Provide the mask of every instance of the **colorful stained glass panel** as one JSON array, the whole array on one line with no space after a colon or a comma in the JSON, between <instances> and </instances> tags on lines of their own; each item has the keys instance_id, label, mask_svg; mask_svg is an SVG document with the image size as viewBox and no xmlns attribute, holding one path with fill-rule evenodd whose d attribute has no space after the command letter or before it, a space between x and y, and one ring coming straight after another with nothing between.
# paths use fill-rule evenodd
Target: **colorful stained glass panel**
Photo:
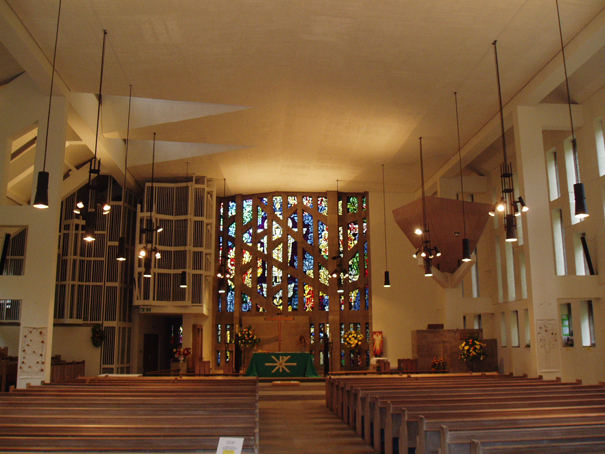
<instances>
[{"instance_id":1,"label":"colorful stained glass panel","mask_svg":"<svg viewBox=\"0 0 605 454\"><path fill-rule=\"evenodd\" d=\"M303 284L304 298L304 310L307 311L312 311L314 306L314 291L312 286L306 283Z\"/></svg>"},{"instance_id":2,"label":"colorful stained glass panel","mask_svg":"<svg viewBox=\"0 0 605 454\"><path fill-rule=\"evenodd\" d=\"M359 279L360 275L360 269L359 267L360 255L358 251L351 259L349 262L349 279L351 282L355 282Z\"/></svg>"},{"instance_id":3,"label":"colorful stained glass panel","mask_svg":"<svg viewBox=\"0 0 605 454\"><path fill-rule=\"evenodd\" d=\"M242 208L243 221L244 225L251 221L252 220L253 210L253 206L252 199L244 199L243 202L243 210Z\"/></svg>"},{"instance_id":4,"label":"colorful stained glass panel","mask_svg":"<svg viewBox=\"0 0 605 454\"><path fill-rule=\"evenodd\" d=\"M297 205L297 196L288 196L287 200L288 202L288 208L292 208L293 206Z\"/></svg>"},{"instance_id":5,"label":"colorful stained glass panel","mask_svg":"<svg viewBox=\"0 0 605 454\"><path fill-rule=\"evenodd\" d=\"M358 227L358 223L356 220L355 222L349 223L348 226L348 247L349 251L351 249L357 244L359 236Z\"/></svg>"},{"instance_id":6,"label":"colorful stained glass panel","mask_svg":"<svg viewBox=\"0 0 605 454\"><path fill-rule=\"evenodd\" d=\"M313 216L304 210L303 215L303 238L307 241L309 245L314 246L313 223Z\"/></svg>"},{"instance_id":7,"label":"colorful stained glass panel","mask_svg":"<svg viewBox=\"0 0 605 454\"><path fill-rule=\"evenodd\" d=\"M283 200L281 196L274 196L273 199L273 206L275 214L281 219L283 218Z\"/></svg>"},{"instance_id":8,"label":"colorful stained glass panel","mask_svg":"<svg viewBox=\"0 0 605 454\"><path fill-rule=\"evenodd\" d=\"M314 258L312 254L305 250L303 252L303 272L313 279L314 276Z\"/></svg>"},{"instance_id":9,"label":"colorful stained glass panel","mask_svg":"<svg viewBox=\"0 0 605 454\"><path fill-rule=\"evenodd\" d=\"M313 208L313 197L307 196L303 196L303 204L308 207L311 208Z\"/></svg>"},{"instance_id":10,"label":"colorful stained glass panel","mask_svg":"<svg viewBox=\"0 0 605 454\"><path fill-rule=\"evenodd\" d=\"M349 297L349 304L350 302L349 309L352 310L360 310L361 306L360 295L359 289L355 289L350 292Z\"/></svg>"},{"instance_id":11,"label":"colorful stained glass panel","mask_svg":"<svg viewBox=\"0 0 605 454\"><path fill-rule=\"evenodd\" d=\"M288 274L288 311L298 311L298 279Z\"/></svg>"},{"instance_id":12,"label":"colorful stained glass panel","mask_svg":"<svg viewBox=\"0 0 605 454\"><path fill-rule=\"evenodd\" d=\"M320 292L319 297L319 310L324 311L329 311L329 297L326 293Z\"/></svg>"},{"instance_id":13,"label":"colorful stained glass panel","mask_svg":"<svg viewBox=\"0 0 605 454\"><path fill-rule=\"evenodd\" d=\"M319 197L318 198L318 210L320 214L327 215L328 213L328 201L327 197L323 197L321 196Z\"/></svg>"},{"instance_id":14,"label":"colorful stained glass panel","mask_svg":"<svg viewBox=\"0 0 605 454\"><path fill-rule=\"evenodd\" d=\"M242 312L251 312L252 308L252 305L250 297L247 294L243 293L242 294Z\"/></svg>"},{"instance_id":15,"label":"colorful stained glass panel","mask_svg":"<svg viewBox=\"0 0 605 454\"><path fill-rule=\"evenodd\" d=\"M320 221L318 221L318 240L320 252L326 260L329 258L328 239L328 229L327 225Z\"/></svg>"}]
</instances>

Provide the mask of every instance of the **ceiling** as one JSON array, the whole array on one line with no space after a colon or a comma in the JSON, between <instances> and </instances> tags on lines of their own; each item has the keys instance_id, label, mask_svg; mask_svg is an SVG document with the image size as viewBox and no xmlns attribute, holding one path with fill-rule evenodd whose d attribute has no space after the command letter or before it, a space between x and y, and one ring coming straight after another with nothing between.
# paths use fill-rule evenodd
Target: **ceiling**
<instances>
[{"instance_id":1,"label":"ceiling","mask_svg":"<svg viewBox=\"0 0 605 454\"><path fill-rule=\"evenodd\" d=\"M82 0L75 2L63 2L57 56L57 74L72 92L97 93L103 28L108 32L103 94L126 97L131 83L135 97L196 103L211 110L200 116L188 116L168 122L142 123L131 132L131 138L149 141L155 131L167 158L156 164L155 175L161 178L184 176L186 172L227 180L227 193L254 193L278 190L299 191L336 190L352 191L381 190L382 164L386 165L387 191L414 192L420 186L418 137L423 136L426 176L432 175L457 153L454 92L458 93L463 145L498 113L497 93L492 43L497 38L504 102L510 100L548 63L559 55L560 45L554 0L240 0L232 3L221 0L108 0L102 1ZM58 0L0 0L9 6L50 61L53 49ZM565 43L571 40L605 7L605 0L560 0ZM12 56L0 45L0 85L22 72L17 54ZM104 106L101 131L108 137L124 137L125 124L117 128L120 117ZM151 168L139 156L128 169L139 182L150 180ZM605 72L584 70L578 79L594 93L605 81L588 83ZM199 143L205 154L181 151L187 144L174 145L169 142ZM583 87L581 98L590 95Z\"/></svg>"}]
</instances>

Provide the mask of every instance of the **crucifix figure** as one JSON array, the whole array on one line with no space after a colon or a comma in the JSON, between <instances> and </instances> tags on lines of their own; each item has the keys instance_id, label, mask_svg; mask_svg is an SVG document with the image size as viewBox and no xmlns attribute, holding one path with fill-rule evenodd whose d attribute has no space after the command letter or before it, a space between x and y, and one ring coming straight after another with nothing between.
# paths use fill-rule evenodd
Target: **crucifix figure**
<instances>
[{"instance_id":1,"label":"crucifix figure","mask_svg":"<svg viewBox=\"0 0 605 454\"><path fill-rule=\"evenodd\" d=\"M265 317L264 320L267 321L277 321L278 323L278 351L281 352L282 332L282 321L293 321L295 317L283 317L280 311L276 317Z\"/></svg>"}]
</instances>

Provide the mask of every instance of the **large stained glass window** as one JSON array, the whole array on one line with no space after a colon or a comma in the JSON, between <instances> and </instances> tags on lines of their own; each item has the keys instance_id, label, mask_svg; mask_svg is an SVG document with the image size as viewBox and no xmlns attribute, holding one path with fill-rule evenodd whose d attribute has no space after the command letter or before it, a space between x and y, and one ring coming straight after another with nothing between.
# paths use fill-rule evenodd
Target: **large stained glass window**
<instances>
[{"instance_id":1,"label":"large stained glass window","mask_svg":"<svg viewBox=\"0 0 605 454\"><path fill-rule=\"evenodd\" d=\"M369 329L371 304L371 295L369 269L369 249L368 200L366 194L336 193L279 193L228 197L218 201L217 250L227 255L229 277L225 294L216 293L214 311L216 333L213 338L216 345L214 363L218 365L220 356L223 365L234 356L234 346L225 341L242 322L242 318L266 317L282 312L294 317L305 317L309 324L307 333L309 349L317 365L328 359L323 356L323 341L330 336L334 336L334 362L331 367L341 368L358 367L360 357L366 358L370 344L365 337ZM344 359L351 358L351 353L340 341L347 327L355 329L365 327L362 349L352 362ZM342 285L332 275L338 266L344 278Z\"/></svg>"}]
</instances>

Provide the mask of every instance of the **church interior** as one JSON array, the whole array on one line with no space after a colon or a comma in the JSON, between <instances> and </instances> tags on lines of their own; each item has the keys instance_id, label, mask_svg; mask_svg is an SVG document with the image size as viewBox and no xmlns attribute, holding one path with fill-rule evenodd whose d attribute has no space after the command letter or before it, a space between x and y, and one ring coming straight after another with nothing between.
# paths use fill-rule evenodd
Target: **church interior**
<instances>
[{"instance_id":1,"label":"church interior","mask_svg":"<svg viewBox=\"0 0 605 454\"><path fill-rule=\"evenodd\" d=\"M441 378L469 373L597 386L605 381L605 292L600 271L605 268L605 6L604 0L422 1L411 0L243 1L232 4L215 0L127 2L0 0L0 357L3 392L81 376L185 375L234 379L252 370L288 371L305 362L302 376L328 380L326 407L360 433L377 429L369 438L386 452L408 449L398 431L391 439L362 407L361 396L343 394L347 381L380 373L438 373ZM483 347L479 360L464 359L464 346L475 341ZM325 389L310 381L313 394Z\"/></svg>"}]
</instances>

